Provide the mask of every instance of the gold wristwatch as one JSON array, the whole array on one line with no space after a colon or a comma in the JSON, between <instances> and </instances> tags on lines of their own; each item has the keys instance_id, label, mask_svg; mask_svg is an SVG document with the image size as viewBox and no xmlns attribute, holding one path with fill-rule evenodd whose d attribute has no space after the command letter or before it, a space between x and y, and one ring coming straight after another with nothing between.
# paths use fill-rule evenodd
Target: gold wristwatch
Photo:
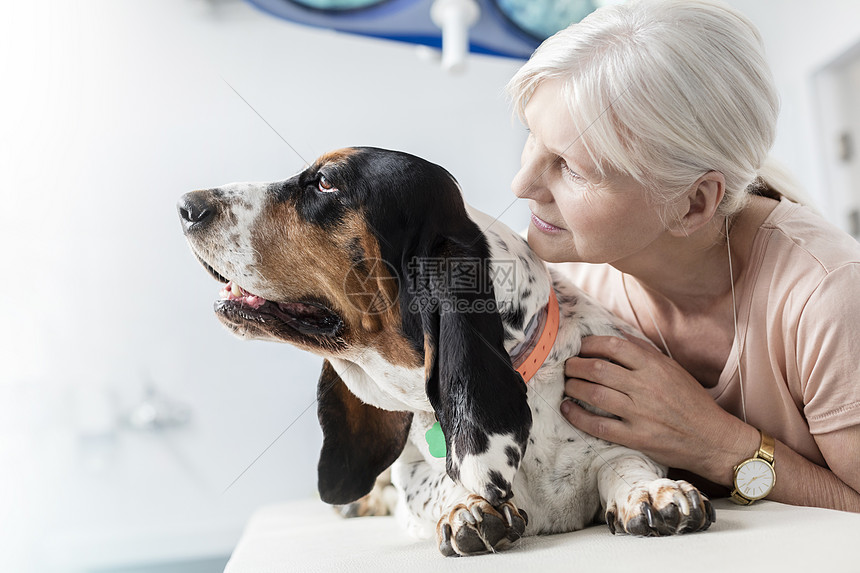
<instances>
[{"instance_id":1,"label":"gold wristwatch","mask_svg":"<svg viewBox=\"0 0 860 573\"><path fill-rule=\"evenodd\" d=\"M750 505L755 501L763 498L770 494L776 482L776 475L774 467L774 451L775 443L774 439L763 431L759 430L761 439L759 449L753 457L743 461L734 467L734 487L730 497L737 503L744 505Z\"/></svg>"}]
</instances>

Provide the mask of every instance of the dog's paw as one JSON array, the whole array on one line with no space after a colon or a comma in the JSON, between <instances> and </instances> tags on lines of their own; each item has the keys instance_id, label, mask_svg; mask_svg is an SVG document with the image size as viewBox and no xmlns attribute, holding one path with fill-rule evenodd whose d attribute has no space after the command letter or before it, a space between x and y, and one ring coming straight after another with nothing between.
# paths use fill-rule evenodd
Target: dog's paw
<instances>
[{"instance_id":1,"label":"dog's paw","mask_svg":"<svg viewBox=\"0 0 860 573\"><path fill-rule=\"evenodd\" d=\"M398 494L396 489L391 482L389 469L377 478L374 488L368 494L349 504L332 506L344 518L393 515L397 502Z\"/></svg>"},{"instance_id":2,"label":"dog's paw","mask_svg":"<svg viewBox=\"0 0 860 573\"><path fill-rule=\"evenodd\" d=\"M439 520L436 530L438 546L444 556L464 556L493 552L519 539L523 534L528 521L527 513L517 508L510 502L505 502L495 508L484 499L471 494L465 503L457 505Z\"/></svg>"},{"instance_id":3,"label":"dog's paw","mask_svg":"<svg viewBox=\"0 0 860 573\"><path fill-rule=\"evenodd\" d=\"M715 511L708 498L688 482L665 479L659 479L650 483L634 487L629 493L626 499L619 503L611 502L606 510L605 519L612 533L626 533L639 536L662 536L706 530L716 519Z\"/></svg>"}]
</instances>

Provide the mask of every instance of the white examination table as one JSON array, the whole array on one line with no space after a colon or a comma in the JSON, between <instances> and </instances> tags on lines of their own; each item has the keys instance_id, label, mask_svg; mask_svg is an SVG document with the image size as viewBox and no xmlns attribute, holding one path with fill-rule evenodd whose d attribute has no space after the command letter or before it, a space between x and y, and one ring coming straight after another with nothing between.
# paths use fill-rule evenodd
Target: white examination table
<instances>
[{"instance_id":1,"label":"white examination table","mask_svg":"<svg viewBox=\"0 0 860 573\"><path fill-rule=\"evenodd\" d=\"M343 519L323 502L310 500L263 507L252 516L226 568L226 573L273 573L311 571L328 573L361 571L411 573L457 571L501 573L511 571L543 573L553 571L661 573L717 571L730 573L779 571L813 573L860 572L860 515L812 508L801 508L765 501L743 508L726 499L716 500L717 522L706 532L666 538L640 538L611 535L606 525L571 533L524 538L506 550L493 554L463 558L444 558L435 547L435 541L413 539L390 517Z\"/></svg>"}]
</instances>

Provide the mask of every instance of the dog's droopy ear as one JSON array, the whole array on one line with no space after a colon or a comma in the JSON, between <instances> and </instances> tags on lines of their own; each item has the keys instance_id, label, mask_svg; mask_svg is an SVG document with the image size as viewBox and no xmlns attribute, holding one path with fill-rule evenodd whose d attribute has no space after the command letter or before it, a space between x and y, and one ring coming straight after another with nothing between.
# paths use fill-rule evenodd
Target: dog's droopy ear
<instances>
[{"instance_id":1,"label":"dog's droopy ear","mask_svg":"<svg viewBox=\"0 0 860 573\"><path fill-rule=\"evenodd\" d=\"M512 497L512 483L525 451L532 420L524 382L512 365L504 346L504 330L498 310L490 274L488 248L478 229L468 242L449 238L441 240L424 259L413 259L409 278L411 290L407 311L420 315L424 338L426 392L439 420L445 438L448 476L495 505Z\"/></svg>"},{"instance_id":2,"label":"dog's droopy ear","mask_svg":"<svg viewBox=\"0 0 860 573\"><path fill-rule=\"evenodd\" d=\"M347 387L328 360L325 360L318 386L318 415L324 435L324 440L318 467L318 485L321 499L330 504L348 504L370 492L378 475L391 465L401 453L408 437L413 414L409 412L386 411L361 402Z\"/></svg>"}]
</instances>

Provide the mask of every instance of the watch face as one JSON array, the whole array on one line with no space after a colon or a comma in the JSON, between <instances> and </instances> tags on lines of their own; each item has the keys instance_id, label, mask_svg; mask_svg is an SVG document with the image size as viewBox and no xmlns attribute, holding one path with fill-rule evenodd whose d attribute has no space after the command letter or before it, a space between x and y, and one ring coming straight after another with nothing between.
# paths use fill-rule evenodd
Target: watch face
<instances>
[{"instance_id":1,"label":"watch face","mask_svg":"<svg viewBox=\"0 0 860 573\"><path fill-rule=\"evenodd\" d=\"M762 460L756 459L745 461L739 468L735 480L736 486L739 492L746 497L753 500L762 498L769 494L775 483L775 475L771 466Z\"/></svg>"}]
</instances>

